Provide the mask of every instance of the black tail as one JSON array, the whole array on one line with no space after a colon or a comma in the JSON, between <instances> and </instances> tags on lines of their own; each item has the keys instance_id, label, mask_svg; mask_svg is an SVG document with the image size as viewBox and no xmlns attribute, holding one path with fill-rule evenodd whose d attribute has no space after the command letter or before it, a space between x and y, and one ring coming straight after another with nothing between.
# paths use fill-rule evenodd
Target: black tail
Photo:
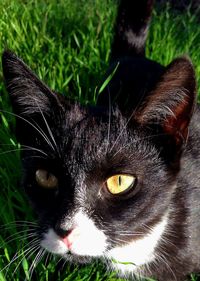
<instances>
[{"instance_id":1,"label":"black tail","mask_svg":"<svg viewBox=\"0 0 200 281\"><path fill-rule=\"evenodd\" d=\"M153 5L154 0L121 0L118 10L118 13L116 21L115 33L111 53L111 61L119 58L125 56L145 56L145 43Z\"/></svg>"}]
</instances>

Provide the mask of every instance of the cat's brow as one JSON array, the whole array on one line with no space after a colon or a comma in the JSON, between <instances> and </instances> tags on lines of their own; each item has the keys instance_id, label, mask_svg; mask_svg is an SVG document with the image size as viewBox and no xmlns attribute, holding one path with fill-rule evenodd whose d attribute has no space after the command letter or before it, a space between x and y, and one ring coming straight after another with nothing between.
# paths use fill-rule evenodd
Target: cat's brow
<instances>
[{"instance_id":1,"label":"cat's brow","mask_svg":"<svg viewBox=\"0 0 200 281\"><path fill-rule=\"evenodd\" d=\"M137 111L141 104L144 98L145 94L145 92L143 92L143 94L141 96L139 101L138 101L137 105L131 114L122 128L121 131L116 139L114 143L110 149L109 152L111 152L114 148L115 146L123 135L123 134L127 127L129 123L132 119L133 117L137 112Z\"/></svg>"},{"instance_id":2,"label":"cat's brow","mask_svg":"<svg viewBox=\"0 0 200 281\"><path fill-rule=\"evenodd\" d=\"M59 155L60 156L61 156L56 142L51 129L50 128L50 127L40 107L38 103L37 99L34 99L37 105L37 107L38 107L44 121L47 128L49 134L52 140L54 145L55 145L55 148Z\"/></svg>"}]
</instances>

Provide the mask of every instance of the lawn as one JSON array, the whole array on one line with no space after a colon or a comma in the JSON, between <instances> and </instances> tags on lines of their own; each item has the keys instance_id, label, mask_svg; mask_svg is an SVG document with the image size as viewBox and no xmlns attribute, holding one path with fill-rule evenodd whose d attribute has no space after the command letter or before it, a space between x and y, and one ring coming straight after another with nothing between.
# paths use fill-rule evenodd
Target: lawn
<instances>
[{"instance_id":1,"label":"lawn","mask_svg":"<svg viewBox=\"0 0 200 281\"><path fill-rule=\"evenodd\" d=\"M0 53L6 48L12 49L52 88L67 95L79 100L85 104L94 103L96 98L96 89L99 84L109 62L110 45L112 37L112 31L116 10L116 6L114 0L103 1L99 0L58 0L35 1L15 0L1 0L0 5L1 16L0 21ZM35 248L30 252L31 242L34 238L33 233L35 227L34 223L34 217L23 192L20 188L20 177L21 169L20 165L19 148L14 136L14 120L12 115L7 112L11 111L8 98L3 83L2 71L0 67L0 226L0 281L15 280L35 280L39 281L52 280L60 281L83 280L109 281L120 280L115 277L115 273L107 274L102 263L96 262L88 266L72 266L65 264L56 257L47 254L40 262ZM186 54L190 56L195 66L199 86L200 68L200 32L199 23L196 16L189 11L182 12L170 11L169 7L157 7L154 14L147 45L147 56L166 65L174 58L182 54ZM191 276L190 280L196 281L197 277Z\"/></svg>"}]
</instances>

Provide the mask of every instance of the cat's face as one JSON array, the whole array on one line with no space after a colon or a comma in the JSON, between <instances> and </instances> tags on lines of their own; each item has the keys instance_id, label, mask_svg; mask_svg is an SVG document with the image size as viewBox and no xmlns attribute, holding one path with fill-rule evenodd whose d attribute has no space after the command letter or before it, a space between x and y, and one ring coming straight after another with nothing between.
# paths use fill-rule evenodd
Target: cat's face
<instances>
[{"instance_id":1,"label":"cat's face","mask_svg":"<svg viewBox=\"0 0 200 281\"><path fill-rule=\"evenodd\" d=\"M91 110L83 112L77 105L71 107L71 115L76 111L78 120L73 122L73 127L67 122L70 112L66 110L66 116L51 123L52 138L46 131L50 146L43 137L33 133L31 137L31 143L25 144L42 150L42 154L35 150L22 153L24 172L24 186L39 216L41 228L40 233L41 245L49 251L77 261L85 261L87 257L95 257L112 255L112 251L117 248L123 247L133 241L144 239L151 230L164 219L174 186L174 175L161 158L150 136L145 132L135 126L129 126L127 119L122 117L117 111L110 115L106 113L100 116ZM116 175L121 175L133 177L133 182L130 188L118 194L111 194L108 179ZM55 186L42 185L42 177L46 178L44 171L50 173L49 180L51 184L51 177L56 177ZM138 259L134 261L137 265L139 261Z\"/></svg>"},{"instance_id":2,"label":"cat's face","mask_svg":"<svg viewBox=\"0 0 200 281\"><path fill-rule=\"evenodd\" d=\"M89 260L93 257L104 257L123 262L129 262L133 265L141 265L152 260L154 256L154 251L160 238L167 226L171 200L176 184L176 178L179 167L182 144L186 135L189 122L188 116L192 113L194 103L188 100L194 96L185 96L189 91L183 92L177 81L176 88L176 98L172 97L172 89L169 90L169 79L178 67L186 65L186 60L172 64L155 92L155 98L142 105L140 111L134 111L133 118L122 113L118 106L108 107L84 108L77 103L68 101L54 93L38 80L22 62L10 53L6 53L4 57L4 72L8 90L11 94L14 110L17 115L17 136L22 145L22 160L24 172L23 185L35 210L38 215L40 228L38 232L41 246L53 253L61 255L67 259L82 262ZM192 70L188 61L188 69L185 73L184 80L179 79L179 84L184 84L192 92L191 86ZM159 96L158 92L162 94L166 87L166 97ZM190 82L186 82L186 73Z\"/></svg>"}]
</instances>

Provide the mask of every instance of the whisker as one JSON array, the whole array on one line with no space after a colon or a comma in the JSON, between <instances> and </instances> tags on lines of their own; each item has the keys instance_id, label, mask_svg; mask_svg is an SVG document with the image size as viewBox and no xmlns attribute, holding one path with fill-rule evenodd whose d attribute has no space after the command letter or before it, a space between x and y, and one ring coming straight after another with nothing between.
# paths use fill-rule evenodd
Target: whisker
<instances>
[{"instance_id":1,"label":"whisker","mask_svg":"<svg viewBox=\"0 0 200 281\"><path fill-rule=\"evenodd\" d=\"M42 154L43 154L48 157L48 154L43 151L42 150L31 146L24 145L20 146L23 148L24 147L31 150L39 152Z\"/></svg>"},{"instance_id":2,"label":"whisker","mask_svg":"<svg viewBox=\"0 0 200 281\"><path fill-rule=\"evenodd\" d=\"M10 235L5 241L2 242L4 243L0 244L0 247L4 247L3 246L12 242L19 239L18 235L17 238L16 235L16 234L14 234ZM34 233L27 234L26 235L27 231L22 231L17 233L18 234L20 233L20 234L24 233L25 235L24 234L23 238L28 238L36 236L34 237L38 236ZM22 239L22 235L20 235L21 237ZM11 237L15 236L14 238ZM28 230L31 231L33 230ZM11 238L13 239L10 239Z\"/></svg>"},{"instance_id":3,"label":"whisker","mask_svg":"<svg viewBox=\"0 0 200 281\"><path fill-rule=\"evenodd\" d=\"M14 147L18 146L18 142L17 144L9 143L11 144L5 143L0 143L0 146L14 146Z\"/></svg>"},{"instance_id":4,"label":"whisker","mask_svg":"<svg viewBox=\"0 0 200 281\"><path fill-rule=\"evenodd\" d=\"M55 148L57 151L59 155L60 155L57 144L53 135L52 130L51 130L45 117L36 99L34 99L38 107L44 121L47 128L49 134L55 146Z\"/></svg>"},{"instance_id":5,"label":"whisker","mask_svg":"<svg viewBox=\"0 0 200 281\"><path fill-rule=\"evenodd\" d=\"M110 150L110 152L111 152L119 140L122 135L124 131L127 127L129 123L133 117L140 105L144 97L145 93L144 92L141 96L141 97L136 107L133 111L132 113L123 127L120 133L116 139Z\"/></svg>"},{"instance_id":6,"label":"whisker","mask_svg":"<svg viewBox=\"0 0 200 281\"><path fill-rule=\"evenodd\" d=\"M62 265L61 269L62 271L67 263L67 260L66 259ZM59 260L56 265L60 262L61 262L63 258L59 259Z\"/></svg>"},{"instance_id":7,"label":"whisker","mask_svg":"<svg viewBox=\"0 0 200 281\"><path fill-rule=\"evenodd\" d=\"M43 154L47 157L49 156L44 152L38 149L34 148L16 148L18 149L14 149L1 152L0 155L1 155L13 152L22 151L35 151L39 152Z\"/></svg>"},{"instance_id":8,"label":"whisker","mask_svg":"<svg viewBox=\"0 0 200 281\"><path fill-rule=\"evenodd\" d=\"M33 229L40 228L36 226L38 225L33 225L29 224L31 225L17 224L19 225L14 224L12 225L10 225L0 226L0 230L9 230L16 229L20 227L20 228L24 227L24 228L28 227L28 229L32 228Z\"/></svg>"},{"instance_id":9,"label":"whisker","mask_svg":"<svg viewBox=\"0 0 200 281\"><path fill-rule=\"evenodd\" d=\"M32 221L20 220L18 220L14 221L16 220L10 222L6 224L3 225L12 224L13 223L14 224L18 223L22 223L26 225L27 224L32 224L37 225L37 222Z\"/></svg>"},{"instance_id":10,"label":"whisker","mask_svg":"<svg viewBox=\"0 0 200 281\"><path fill-rule=\"evenodd\" d=\"M14 149L1 152L0 155L8 154L8 153L20 151L22 150L19 148L18 149Z\"/></svg>"},{"instance_id":11,"label":"whisker","mask_svg":"<svg viewBox=\"0 0 200 281\"><path fill-rule=\"evenodd\" d=\"M109 113L108 128L107 143L106 154L108 151L108 149L110 141L110 137L111 123L111 109L112 111L111 105L111 101L110 90L108 86L109 101L109 110L108 115Z\"/></svg>"},{"instance_id":12,"label":"whisker","mask_svg":"<svg viewBox=\"0 0 200 281\"><path fill-rule=\"evenodd\" d=\"M26 252L22 258L22 260L21 258L17 265L12 275L13 277L15 273L19 267L23 260L26 258L26 259L29 259L25 257L27 257L28 256L30 252L32 252L31 256L35 251L35 249L38 250L38 245L35 243L40 241L35 241L37 242L33 241L35 242L30 244L34 244L32 246L27 249L28 250L30 250Z\"/></svg>"},{"instance_id":13,"label":"whisker","mask_svg":"<svg viewBox=\"0 0 200 281\"><path fill-rule=\"evenodd\" d=\"M27 252L27 251L31 249L29 248L24 251L19 255L18 254L18 253L15 254L11 260L4 268L0 270L0 273L4 271L6 269L15 261L21 256ZM34 242L36 241L32 241L32 243Z\"/></svg>"},{"instance_id":14,"label":"whisker","mask_svg":"<svg viewBox=\"0 0 200 281\"><path fill-rule=\"evenodd\" d=\"M49 251L46 256L46 258L44 264L46 268L47 266L47 264L51 256L51 253Z\"/></svg>"},{"instance_id":15,"label":"whisker","mask_svg":"<svg viewBox=\"0 0 200 281\"><path fill-rule=\"evenodd\" d=\"M137 236L144 235L144 233L140 232L136 233L117 233L117 235L126 236Z\"/></svg>"},{"instance_id":16,"label":"whisker","mask_svg":"<svg viewBox=\"0 0 200 281\"><path fill-rule=\"evenodd\" d=\"M141 138L137 139L137 141L141 141L140 142L144 140L150 139L156 137L164 136L167 134L165 133L159 133L161 134L156 134L149 136L148 136ZM134 138L133 141L132 141L127 144L126 144L119 149L113 156L114 157L124 149L129 146L133 144L135 142Z\"/></svg>"},{"instance_id":17,"label":"whisker","mask_svg":"<svg viewBox=\"0 0 200 281\"><path fill-rule=\"evenodd\" d=\"M33 155L35 156L28 156L27 158L27 156L23 159L31 159L35 158L44 159L48 159L46 157L37 155Z\"/></svg>"},{"instance_id":18,"label":"whisker","mask_svg":"<svg viewBox=\"0 0 200 281\"><path fill-rule=\"evenodd\" d=\"M164 255L163 256L160 252L159 255L157 255L158 260L162 263L164 263L164 264L171 273L175 281L176 280L177 280L176 276L174 272L171 267L167 261L167 260Z\"/></svg>"},{"instance_id":19,"label":"whisker","mask_svg":"<svg viewBox=\"0 0 200 281\"><path fill-rule=\"evenodd\" d=\"M36 229L34 228L31 228L23 230L16 232L18 233L14 233L5 238L5 240L1 239L3 240L1 244L0 243L0 248L4 247L5 245L10 244L10 243L19 239L19 237L20 235L20 238L24 238L24 239L32 237L37 236ZM9 228L5 229L5 231L8 231L12 229L13 228Z\"/></svg>"},{"instance_id":20,"label":"whisker","mask_svg":"<svg viewBox=\"0 0 200 281\"><path fill-rule=\"evenodd\" d=\"M26 221L14 221L10 222L6 224L0 225L0 229L5 229L7 227L13 228L14 227L24 226L24 227L32 225L33 226L36 228L39 228L38 224L36 222Z\"/></svg>"},{"instance_id":21,"label":"whisker","mask_svg":"<svg viewBox=\"0 0 200 281\"><path fill-rule=\"evenodd\" d=\"M24 121L35 129L43 138L47 143L53 150L54 152L55 150L55 149L51 142L50 143L49 139L42 129L38 126L38 123L37 126L35 125L31 122L19 115L8 111L2 110L0 110L1 112L9 114L18 118Z\"/></svg>"},{"instance_id":22,"label":"whisker","mask_svg":"<svg viewBox=\"0 0 200 281\"><path fill-rule=\"evenodd\" d=\"M33 272L37 265L39 263L43 256L45 251L44 249L40 249L33 261L29 270L29 279L31 280Z\"/></svg>"},{"instance_id":23,"label":"whisker","mask_svg":"<svg viewBox=\"0 0 200 281\"><path fill-rule=\"evenodd\" d=\"M29 150L31 150L39 152L42 154L43 154L48 157L48 154L41 150L35 147L30 146L26 145L20 145L17 149L22 151L26 149ZM9 144L0 144L0 148L2 146L10 146L15 147L19 145ZM7 151L3 151L2 153L6 152L7 154ZM14 150L11 150L8 152L12 151Z\"/></svg>"}]
</instances>

